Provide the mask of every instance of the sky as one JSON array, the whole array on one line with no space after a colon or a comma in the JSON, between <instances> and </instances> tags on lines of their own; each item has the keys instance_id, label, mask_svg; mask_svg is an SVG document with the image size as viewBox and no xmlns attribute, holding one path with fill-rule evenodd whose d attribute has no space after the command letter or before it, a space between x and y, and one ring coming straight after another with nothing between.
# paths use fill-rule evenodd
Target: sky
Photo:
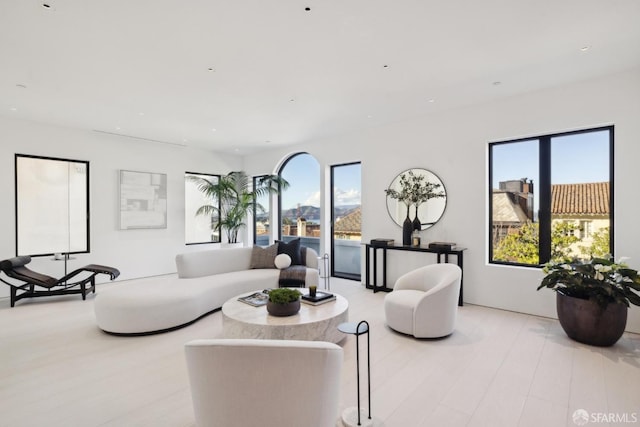
<instances>
[{"instance_id":1,"label":"sky","mask_svg":"<svg viewBox=\"0 0 640 427\"><path fill-rule=\"evenodd\" d=\"M552 184L599 182L609 181L608 131L602 131L589 133L575 134L552 138ZM538 174L538 148L537 139L514 144L495 145L493 151L493 188L498 188L499 181L515 180L523 178L533 179L534 190L539 183Z\"/></svg>"},{"instance_id":2,"label":"sky","mask_svg":"<svg viewBox=\"0 0 640 427\"><path fill-rule=\"evenodd\" d=\"M320 206L320 166L313 156L306 154L301 154L290 159L284 167L282 175L290 184L289 188L283 192L282 197L284 209L296 208L298 203L302 205ZM335 173L336 195L336 205L345 205L360 204L361 186L360 166L341 167L334 169Z\"/></svg>"}]
</instances>

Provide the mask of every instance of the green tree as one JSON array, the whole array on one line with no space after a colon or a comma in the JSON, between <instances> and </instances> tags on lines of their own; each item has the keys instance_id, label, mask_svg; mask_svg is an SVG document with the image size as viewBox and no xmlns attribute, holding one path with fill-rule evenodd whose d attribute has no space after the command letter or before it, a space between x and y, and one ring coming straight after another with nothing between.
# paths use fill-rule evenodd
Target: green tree
<instances>
[{"instance_id":1,"label":"green tree","mask_svg":"<svg viewBox=\"0 0 640 427\"><path fill-rule=\"evenodd\" d=\"M552 230L551 260L555 262L569 262L576 257L573 255L570 247L581 240L575 235L575 232L579 227L573 222L558 221L553 223Z\"/></svg>"},{"instance_id":2,"label":"green tree","mask_svg":"<svg viewBox=\"0 0 640 427\"><path fill-rule=\"evenodd\" d=\"M581 247L581 252L585 257L592 258L607 258L608 255L610 255L610 230L608 226L599 230L593 234L592 242L590 246L585 246Z\"/></svg>"},{"instance_id":3,"label":"green tree","mask_svg":"<svg viewBox=\"0 0 640 427\"><path fill-rule=\"evenodd\" d=\"M538 223L527 222L519 228L510 233L498 243L494 249L494 260L534 265L539 264L539 227ZM553 223L551 239L552 240L551 255L552 260L559 262L562 261L568 261L572 259L570 247L580 239L574 233L577 227L574 223L561 221Z\"/></svg>"},{"instance_id":4,"label":"green tree","mask_svg":"<svg viewBox=\"0 0 640 427\"><path fill-rule=\"evenodd\" d=\"M499 242L494 249L493 258L497 261L502 261L529 264L539 264L538 250L539 242L539 228L537 223L527 222L517 229L512 231Z\"/></svg>"}]
</instances>

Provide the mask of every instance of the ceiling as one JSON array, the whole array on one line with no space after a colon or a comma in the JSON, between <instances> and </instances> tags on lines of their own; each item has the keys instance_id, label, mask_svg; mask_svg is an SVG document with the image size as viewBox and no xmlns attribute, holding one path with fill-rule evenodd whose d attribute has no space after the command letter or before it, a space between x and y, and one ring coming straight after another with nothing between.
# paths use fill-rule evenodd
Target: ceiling
<instances>
[{"instance_id":1,"label":"ceiling","mask_svg":"<svg viewBox=\"0 0 640 427\"><path fill-rule=\"evenodd\" d=\"M640 0L395 0L133 0L0 0L0 115L175 144L239 154L356 131L419 116L640 67Z\"/></svg>"}]
</instances>

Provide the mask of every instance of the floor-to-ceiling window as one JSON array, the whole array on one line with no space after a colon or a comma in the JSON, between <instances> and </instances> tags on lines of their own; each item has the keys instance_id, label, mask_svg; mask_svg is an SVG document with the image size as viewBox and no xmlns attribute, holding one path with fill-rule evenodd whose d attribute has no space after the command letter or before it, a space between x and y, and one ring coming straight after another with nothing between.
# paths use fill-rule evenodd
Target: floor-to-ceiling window
<instances>
[{"instance_id":1,"label":"floor-to-ceiling window","mask_svg":"<svg viewBox=\"0 0 640 427\"><path fill-rule=\"evenodd\" d=\"M321 225L320 220L321 211L320 206L320 166L317 160L311 155L307 153L300 153L290 156L279 170L279 175L289 183L289 187L281 192L279 196L280 226L279 235L282 240L287 241L299 237L303 246L310 247L319 253L320 249Z\"/></svg>"},{"instance_id":2,"label":"floor-to-ceiling window","mask_svg":"<svg viewBox=\"0 0 640 427\"><path fill-rule=\"evenodd\" d=\"M331 245L331 275L350 279L359 280L361 273L361 250L360 246L361 240L361 165L360 162L331 166L331 224L332 228Z\"/></svg>"}]
</instances>

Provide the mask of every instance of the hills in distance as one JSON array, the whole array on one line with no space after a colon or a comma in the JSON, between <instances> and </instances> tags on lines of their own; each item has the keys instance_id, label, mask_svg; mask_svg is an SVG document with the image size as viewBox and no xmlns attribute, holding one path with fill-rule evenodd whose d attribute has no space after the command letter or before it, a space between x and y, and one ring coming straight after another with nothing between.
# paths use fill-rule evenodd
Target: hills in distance
<instances>
[{"instance_id":1,"label":"hills in distance","mask_svg":"<svg viewBox=\"0 0 640 427\"><path fill-rule=\"evenodd\" d=\"M292 222L295 223L300 215L309 222L320 223L320 208L315 206L304 205L297 208L293 208L283 211L283 218L286 218ZM338 217L342 217L348 214L361 205L343 205L341 206L335 206L334 208ZM257 214L257 221L266 221L268 216L264 214Z\"/></svg>"}]
</instances>

